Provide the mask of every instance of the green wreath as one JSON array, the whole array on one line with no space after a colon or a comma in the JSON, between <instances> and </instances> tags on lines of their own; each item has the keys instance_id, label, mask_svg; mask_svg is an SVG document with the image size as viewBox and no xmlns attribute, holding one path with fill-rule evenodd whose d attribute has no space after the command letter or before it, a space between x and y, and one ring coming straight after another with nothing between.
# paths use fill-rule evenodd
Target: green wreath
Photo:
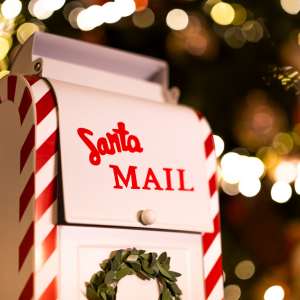
<instances>
[{"instance_id":1,"label":"green wreath","mask_svg":"<svg viewBox=\"0 0 300 300\"><path fill-rule=\"evenodd\" d=\"M98 272L93 275L90 282L87 287L86 295L89 300L115 300L117 292L117 284L122 278L128 275L143 274L148 280L157 278L161 284L163 288L158 300L181 300L180 296L182 292L175 282L178 280L175 278L181 276L181 274L171 271L169 271L170 267L170 257L166 257L168 253L164 252L158 257L157 253L152 252L147 254L145 250L137 250L134 248L130 251L120 250L116 251L115 257L110 259L99 266L104 270Z\"/></svg>"}]
</instances>

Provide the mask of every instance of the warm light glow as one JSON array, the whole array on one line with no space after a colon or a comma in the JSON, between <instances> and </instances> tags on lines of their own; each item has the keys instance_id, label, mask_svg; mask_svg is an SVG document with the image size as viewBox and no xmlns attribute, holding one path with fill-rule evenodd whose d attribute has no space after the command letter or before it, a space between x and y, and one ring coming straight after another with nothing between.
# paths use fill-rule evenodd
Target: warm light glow
<instances>
[{"instance_id":1,"label":"warm light glow","mask_svg":"<svg viewBox=\"0 0 300 300\"><path fill-rule=\"evenodd\" d=\"M243 159L239 154L230 152L224 155L221 160L222 174L223 179L227 182L232 184L235 183L239 182L243 174Z\"/></svg>"},{"instance_id":2,"label":"warm light glow","mask_svg":"<svg viewBox=\"0 0 300 300\"><path fill-rule=\"evenodd\" d=\"M255 21L247 21L242 27L243 32L246 38L249 42L256 42L260 41L263 36L263 28L260 23L259 23ZM269 114L264 113L260 113L255 116L254 117L254 124L253 124L256 130L261 132L262 133L266 133L272 129L273 121Z\"/></svg>"},{"instance_id":3,"label":"warm light glow","mask_svg":"<svg viewBox=\"0 0 300 300\"><path fill-rule=\"evenodd\" d=\"M34 15L39 19L43 20L49 18L53 13L53 11L49 11L45 6L42 0L40 0L35 3L33 10Z\"/></svg>"},{"instance_id":4,"label":"warm light glow","mask_svg":"<svg viewBox=\"0 0 300 300\"><path fill-rule=\"evenodd\" d=\"M244 161L244 167L243 165L244 171L244 176L251 176L257 178L261 178L264 174L265 169L264 166L263 162L259 159L255 157L247 157Z\"/></svg>"},{"instance_id":5,"label":"warm light glow","mask_svg":"<svg viewBox=\"0 0 300 300\"><path fill-rule=\"evenodd\" d=\"M239 190L241 193L242 194L247 197L252 197L256 195L257 195L261 188L261 184L259 179L255 177L251 176L246 176L242 178L239 183Z\"/></svg>"},{"instance_id":6,"label":"warm light glow","mask_svg":"<svg viewBox=\"0 0 300 300\"><path fill-rule=\"evenodd\" d=\"M40 0L43 1L44 5L48 11L54 11L59 9L65 4L65 0Z\"/></svg>"},{"instance_id":7,"label":"warm light glow","mask_svg":"<svg viewBox=\"0 0 300 300\"><path fill-rule=\"evenodd\" d=\"M298 177L295 182L294 186L296 193L300 195L300 177Z\"/></svg>"},{"instance_id":8,"label":"warm light glow","mask_svg":"<svg viewBox=\"0 0 300 300\"><path fill-rule=\"evenodd\" d=\"M120 12L117 8L117 6L115 2L107 2L102 6L103 10L104 22L109 24L114 23L118 21L119 21L122 16Z\"/></svg>"},{"instance_id":9,"label":"warm light glow","mask_svg":"<svg viewBox=\"0 0 300 300\"><path fill-rule=\"evenodd\" d=\"M280 0L282 8L287 12L287 13L296 15L299 12L300 8L300 0Z\"/></svg>"},{"instance_id":10,"label":"warm light glow","mask_svg":"<svg viewBox=\"0 0 300 300\"><path fill-rule=\"evenodd\" d=\"M19 27L17 31L17 35L18 41L22 44L24 44L27 39L35 32L37 32L39 31L39 27L36 25L32 23L24 23Z\"/></svg>"},{"instance_id":11,"label":"warm light glow","mask_svg":"<svg viewBox=\"0 0 300 300\"><path fill-rule=\"evenodd\" d=\"M288 154L292 149L293 147L293 140L291 136L289 134L285 133L279 133L274 137L273 142L273 146L277 153L281 154L282 155Z\"/></svg>"},{"instance_id":12,"label":"warm light glow","mask_svg":"<svg viewBox=\"0 0 300 300\"><path fill-rule=\"evenodd\" d=\"M216 153L216 157L219 157L222 153L224 150L224 142L221 137L217 136L218 135L213 135L215 147Z\"/></svg>"},{"instance_id":13,"label":"warm light glow","mask_svg":"<svg viewBox=\"0 0 300 300\"><path fill-rule=\"evenodd\" d=\"M282 162L276 167L274 176L277 181L281 180L289 183L295 180L295 179L297 175L296 167L291 163L289 162Z\"/></svg>"},{"instance_id":14,"label":"warm light glow","mask_svg":"<svg viewBox=\"0 0 300 300\"><path fill-rule=\"evenodd\" d=\"M89 20L88 17L86 17L87 10L83 10L78 14L77 19L77 24L80 29L84 31L88 31L94 29L94 28L95 27L90 25L93 24L93 20Z\"/></svg>"},{"instance_id":15,"label":"warm light glow","mask_svg":"<svg viewBox=\"0 0 300 300\"><path fill-rule=\"evenodd\" d=\"M215 22L221 25L229 25L233 21L235 16L235 12L233 8L230 4L221 2L221 3L216 4L213 8L211 12L211 16Z\"/></svg>"},{"instance_id":16,"label":"warm light glow","mask_svg":"<svg viewBox=\"0 0 300 300\"><path fill-rule=\"evenodd\" d=\"M236 26L240 26L245 22L247 17L247 13L246 9L242 6L234 3L230 5L233 7L235 14L235 16L232 22L232 24Z\"/></svg>"},{"instance_id":17,"label":"warm light glow","mask_svg":"<svg viewBox=\"0 0 300 300\"><path fill-rule=\"evenodd\" d=\"M83 10L78 16L83 13L84 17L83 16L84 20L83 20L86 25L87 28L92 28L87 30L89 30L93 29L95 27L102 25L104 22L103 8L101 6L97 5L92 5L94 6L91 6L83 12ZM79 25L78 23L79 28L83 30Z\"/></svg>"},{"instance_id":18,"label":"warm light glow","mask_svg":"<svg viewBox=\"0 0 300 300\"><path fill-rule=\"evenodd\" d=\"M168 13L166 21L168 26L172 29L175 30L182 30L186 28L188 24L189 18L188 20L188 15L182 10L178 9L174 9Z\"/></svg>"},{"instance_id":19,"label":"warm light glow","mask_svg":"<svg viewBox=\"0 0 300 300\"><path fill-rule=\"evenodd\" d=\"M152 10L148 8L146 8L141 11L138 11L133 14L132 18L134 25L140 28L145 28L149 27L153 24L155 20L155 16Z\"/></svg>"},{"instance_id":20,"label":"warm light glow","mask_svg":"<svg viewBox=\"0 0 300 300\"><path fill-rule=\"evenodd\" d=\"M85 10L83 7L77 7L75 8L70 12L69 17L69 21L72 27L75 28L79 28L77 22L77 20L79 13Z\"/></svg>"},{"instance_id":21,"label":"warm light glow","mask_svg":"<svg viewBox=\"0 0 300 300\"><path fill-rule=\"evenodd\" d=\"M273 200L279 203L283 203L287 202L290 198L292 194L292 189L290 185L287 182L283 181L277 181L273 186L271 190L271 196Z\"/></svg>"},{"instance_id":22,"label":"warm light glow","mask_svg":"<svg viewBox=\"0 0 300 300\"><path fill-rule=\"evenodd\" d=\"M9 74L11 72L7 70L4 70L0 72L0 79Z\"/></svg>"},{"instance_id":23,"label":"warm light glow","mask_svg":"<svg viewBox=\"0 0 300 300\"><path fill-rule=\"evenodd\" d=\"M202 55L205 51L207 47L207 41L204 36L203 37L200 33L199 35L191 36L187 38L185 45L186 51L193 55L198 56Z\"/></svg>"},{"instance_id":24,"label":"warm light glow","mask_svg":"<svg viewBox=\"0 0 300 300\"><path fill-rule=\"evenodd\" d=\"M231 28L227 29L224 35L225 42L231 47L235 49L239 49L243 47L246 42L246 40L243 33L241 29L237 27L229 27Z\"/></svg>"},{"instance_id":25,"label":"warm light glow","mask_svg":"<svg viewBox=\"0 0 300 300\"><path fill-rule=\"evenodd\" d=\"M247 260L241 262L236 266L235 271L236 276L243 280L244 280L248 279L252 277L255 271L255 267L253 263L251 261Z\"/></svg>"},{"instance_id":26,"label":"warm light glow","mask_svg":"<svg viewBox=\"0 0 300 300\"><path fill-rule=\"evenodd\" d=\"M270 168L274 166L276 164L277 160L277 155L275 151L272 148L268 147L263 147L259 149L256 155L257 157L261 159L266 167L266 168Z\"/></svg>"},{"instance_id":27,"label":"warm light glow","mask_svg":"<svg viewBox=\"0 0 300 300\"><path fill-rule=\"evenodd\" d=\"M227 300L238 300L240 298L241 294L241 290L239 286L235 285L229 285L224 288L224 299Z\"/></svg>"},{"instance_id":28,"label":"warm light glow","mask_svg":"<svg viewBox=\"0 0 300 300\"><path fill-rule=\"evenodd\" d=\"M284 291L281 286L272 286L265 292L264 297L265 300L282 300L284 297Z\"/></svg>"},{"instance_id":29,"label":"warm light glow","mask_svg":"<svg viewBox=\"0 0 300 300\"><path fill-rule=\"evenodd\" d=\"M22 5L21 1L17 0L7 0L2 4L1 9L3 16L7 19L12 19L18 16L21 11L22 7Z\"/></svg>"},{"instance_id":30,"label":"warm light glow","mask_svg":"<svg viewBox=\"0 0 300 300\"><path fill-rule=\"evenodd\" d=\"M133 14L134 13L136 9L136 5L134 1L135 0L115 0L115 3L119 12L122 17L126 17Z\"/></svg>"},{"instance_id":31,"label":"warm light glow","mask_svg":"<svg viewBox=\"0 0 300 300\"><path fill-rule=\"evenodd\" d=\"M10 48L9 43L5 38L0 37L0 60L2 60L7 54Z\"/></svg>"},{"instance_id":32,"label":"warm light glow","mask_svg":"<svg viewBox=\"0 0 300 300\"><path fill-rule=\"evenodd\" d=\"M222 180L221 183L222 190L227 194L231 196L239 194L239 192L238 183L232 184L229 183L224 180Z\"/></svg>"}]
</instances>

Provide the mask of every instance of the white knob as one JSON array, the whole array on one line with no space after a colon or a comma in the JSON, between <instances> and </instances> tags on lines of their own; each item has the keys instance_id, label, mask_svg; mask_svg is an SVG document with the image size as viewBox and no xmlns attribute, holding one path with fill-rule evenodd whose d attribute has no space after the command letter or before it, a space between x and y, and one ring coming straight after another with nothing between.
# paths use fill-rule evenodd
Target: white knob
<instances>
[{"instance_id":1,"label":"white knob","mask_svg":"<svg viewBox=\"0 0 300 300\"><path fill-rule=\"evenodd\" d=\"M157 218L156 212L154 210L150 209L147 209L142 213L141 218L144 224L149 225L151 225L155 223Z\"/></svg>"}]
</instances>

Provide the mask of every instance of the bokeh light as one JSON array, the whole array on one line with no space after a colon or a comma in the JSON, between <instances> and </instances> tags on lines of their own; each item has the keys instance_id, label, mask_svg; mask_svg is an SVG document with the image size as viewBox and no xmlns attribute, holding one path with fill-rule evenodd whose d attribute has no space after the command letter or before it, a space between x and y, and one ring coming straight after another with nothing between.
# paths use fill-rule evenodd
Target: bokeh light
<instances>
[{"instance_id":1,"label":"bokeh light","mask_svg":"<svg viewBox=\"0 0 300 300\"><path fill-rule=\"evenodd\" d=\"M122 16L120 12L121 11L117 9L117 6L115 2L107 2L102 6L103 10L104 22L109 24L114 23L120 20Z\"/></svg>"},{"instance_id":2,"label":"bokeh light","mask_svg":"<svg viewBox=\"0 0 300 300\"><path fill-rule=\"evenodd\" d=\"M72 1L68 3L64 6L63 13L63 14L66 20L69 21L69 18L71 11L75 9L76 8L84 8L81 2L76 1ZM32 0L30 0L32 1L34 1ZM35 1L37 0L34 0Z\"/></svg>"},{"instance_id":3,"label":"bokeh light","mask_svg":"<svg viewBox=\"0 0 300 300\"><path fill-rule=\"evenodd\" d=\"M283 203L287 202L290 198L292 194L292 189L288 182L282 181L277 181L272 187L271 192L271 196L274 201L279 203Z\"/></svg>"},{"instance_id":4,"label":"bokeh light","mask_svg":"<svg viewBox=\"0 0 300 300\"><path fill-rule=\"evenodd\" d=\"M4 1L1 7L1 11L3 15L6 19L12 19L17 17L21 11L22 7L22 5L21 1L17 0L7 0L5 1Z\"/></svg>"},{"instance_id":5,"label":"bokeh light","mask_svg":"<svg viewBox=\"0 0 300 300\"><path fill-rule=\"evenodd\" d=\"M235 271L235 273L237 277L243 280L246 280L250 278L254 275L255 269L255 267L252 261L246 260L241 262L236 266Z\"/></svg>"},{"instance_id":6,"label":"bokeh light","mask_svg":"<svg viewBox=\"0 0 300 300\"><path fill-rule=\"evenodd\" d=\"M90 20L87 16L86 18L87 10L83 10L78 14L77 19L77 24L79 28L83 31L88 31L94 29L94 26L90 24L92 24L94 23L94 19Z\"/></svg>"},{"instance_id":7,"label":"bokeh light","mask_svg":"<svg viewBox=\"0 0 300 300\"><path fill-rule=\"evenodd\" d=\"M300 177L298 177L295 181L294 187L296 192L296 193L300 195Z\"/></svg>"},{"instance_id":8,"label":"bokeh light","mask_svg":"<svg viewBox=\"0 0 300 300\"><path fill-rule=\"evenodd\" d=\"M224 300L238 300L241 296L241 290L239 286L232 284L233 285L229 285L224 288Z\"/></svg>"},{"instance_id":9,"label":"bokeh light","mask_svg":"<svg viewBox=\"0 0 300 300\"><path fill-rule=\"evenodd\" d=\"M253 176L246 176L242 178L239 183L239 190L241 193L242 194L247 197L252 197L256 195L257 195L261 188L261 183L259 179Z\"/></svg>"},{"instance_id":10,"label":"bokeh light","mask_svg":"<svg viewBox=\"0 0 300 300\"><path fill-rule=\"evenodd\" d=\"M236 27L231 27L225 32L224 37L226 44L232 48L237 49L239 49L243 47L246 42L246 39L241 29Z\"/></svg>"},{"instance_id":11,"label":"bokeh light","mask_svg":"<svg viewBox=\"0 0 300 300\"><path fill-rule=\"evenodd\" d=\"M243 167L243 161L242 157L238 154L237 153L229 152L223 156L221 160L222 174L223 179L227 182L232 184L235 183L239 182L243 174L243 170L242 165Z\"/></svg>"},{"instance_id":12,"label":"bokeh light","mask_svg":"<svg viewBox=\"0 0 300 300\"><path fill-rule=\"evenodd\" d=\"M40 0L43 1L44 5L48 11L54 11L59 9L65 4L65 0Z\"/></svg>"},{"instance_id":13,"label":"bokeh light","mask_svg":"<svg viewBox=\"0 0 300 300\"><path fill-rule=\"evenodd\" d=\"M0 72L0 79L9 74L11 72L7 70L4 70Z\"/></svg>"},{"instance_id":14,"label":"bokeh light","mask_svg":"<svg viewBox=\"0 0 300 300\"><path fill-rule=\"evenodd\" d=\"M247 12L245 8L241 5L233 3L231 5L234 10L235 14L234 18L232 22L232 24L236 26L240 26L246 21L247 17Z\"/></svg>"},{"instance_id":15,"label":"bokeh light","mask_svg":"<svg viewBox=\"0 0 300 300\"><path fill-rule=\"evenodd\" d=\"M297 175L297 172L296 168L293 163L289 162L282 162L276 167L274 175L276 180L277 181L282 180L280 181L285 181L288 183L294 181Z\"/></svg>"},{"instance_id":16,"label":"bokeh light","mask_svg":"<svg viewBox=\"0 0 300 300\"><path fill-rule=\"evenodd\" d=\"M271 168L276 164L277 160L277 155L275 151L270 147L261 147L257 152L256 156L263 161L264 164L266 168Z\"/></svg>"},{"instance_id":17,"label":"bokeh light","mask_svg":"<svg viewBox=\"0 0 300 300\"><path fill-rule=\"evenodd\" d=\"M9 44L7 40L7 39L0 37L0 58L1 60L4 59L4 58L7 54L10 48Z\"/></svg>"},{"instance_id":18,"label":"bokeh light","mask_svg":"<svg viewBox=\"0 0 300 300\"><path fill-rule=\"evenodd\" d=\"M145 9L148 5L148 0L133 0L135 1L136 11L141 11Z\"/></svg>"},{"instance_id":19,"label":"bokeh light","mask_svg":"<svg viewBox=\"0 0 300 300\"><path fill-rule=\"evenodd\" d=\"M267 300L283 300L284 296L284 291L282 287L280 286L273 286L269 288L268 288L264 295L264 299Z\"/></svg>"},{"instance_id":20,"label":"bokeh light","mask_svg":"<svg viewBox=\"0 0 300 300\"><path fill-rule=\"evenodd\" d=\"M227 194L231 196L233 196L239 194L239 190L238 183L232 184L229 183L224 180L222 180L221 183L222 190Z\"/></svg>"},{"instance_id":21,"label":"bokeh light","mask_svg":"<svg viewBox=\"0 0 300 300\"><path fill-rule=\"evenodd\" d=\"M36 2L33 8L33 12L35 17L42 20L49 18L53 13L53 11L49 11L45 6L43 1L41 0L40 0Z\"/></svg>"},{"instance_id":22,"label":"bokeh light","mask_svg":"<svg viewBox=\"0 0 300 300\"><path fill-rule=\"evenodd\" d=\"M203 54L206 51L207 47L207 40L201 35L197 35L195 36L191 36L186 39L185 47L187 51L188 52L193 55L195 56L199 56Z\"/></svg>"},{"instance_id":23,"label":"bokeh light","mask_svg":"<svg viewBox=\"0 0 300 300\"><path fill-rule=\"evenodd\" d=\"M137 12L133 13L132 18L134 25L140 28L147 28L154 24L155 18L155 16L153 12L150 8L146 8L140 11L135 11Z\"/></svg>"},{"instance_id":24,"label":"bokeh light","mask_svg":"<svg viewBox=\"0 0 300 300\"><path fill-rule=\"evenodd\" d=\"M292 14L297 14L299 12L300 8L300 1L298 0L281 0L280 2L282 7L287 13Z\"/></svg>"},{"instance_id":25,"label":"bokeh light","mask_svg":"<svg viewBox=\"0 0 300 300\"><path fill-rule=\"evenodd\" d=\"M214 143L215 145L216 157L218 157L223 153L225 144L224 143L224 142L221 137L217 136L218 135L213 135Z\"/></svg>"},{"instance_id":26,"label":"bokeh light","mask_svg":"<svg viewBox=\"0 0 300 300\"><path fill-rule=\"evenodd\" d=\"M136 5L134 0L115 0L115 4L117 9L122 17L126 17L133 14L134 13L136 9Z\"/></svg>"},{"instance_id":27,"label":"bokeh light","mask_svg":"<svg viewBox=\"0 0 300 300\"><path fill-rule=\"evenodd\" d=\"M249 42L257 42L261 40L263 36L263 27L256 21L247 21L247 22L243 24L242 29L244 34L246 38ZM262 119L265 122L269 121L269 120L272 122L272 118L271 120L270 119L270 116L266 118ZM272 127L270 126L269 126L270 128Z\"/></svg>"},{"instance_id":28,"label":"bokeh light","mask_svg":"<svg viewBox=\"0 0 300 300\"><path fill-rule=\"evenodd\" d=\"M256 178L260 178L264 175L265 169L263 162L259 159L255 157L247 157L244 161L244 167L243 165L244 170L244 174L247 176L251 176Z\"/></svg>"},{"instance_id":29,"label":"bokeh light","mask_svg":"<svg viewBox=\"0 0 300 300\"><path fill-rule=\"evenodd\" d=\"M24 44L29 37L35 32L37 32L39 31L39 27L36 25L32 23L24 23L18 28L17 33L17 37L18 41L22 44Z\"/></svg>"},{"instance_id":30,"label":"bokeh light","mask_svg":"<svg viewBox=\"0 0 300 300\"><path fill-rule=\"evenodd\" d=\"M293 146L293 140L291 136L289 134L285 133L279 133L277 134L276 134L273 140L273 147L278 154L283 155L287 154L292 150Z\"/></svg>"},{"instance_id":31,"label":"bokeh light","mask_svg":"<svg viewBox=\"0 0 300 300\"><path fill-rule=\"evenodd\" d=\"M79 28L77 22L78 15L83 11L86 10L82 7L78 7L76 8L75 8L70 12L69 17L69 21L72 27L75 28Z\"/></svg>"},{"instance_id":32,"label":"bokeh light","mask_svg":"<svg viewBox=\"0 0 300 300\"><path fill-rule=\"evenodd\" d=\"M167 24L171 29L176 30L182 30L186 28L188 24L189 20L188 15L182 10L178 9L174 9L168 13L166 20Z\"/></svg>"},{"instance_id":33,"label":"bokeh light","mask_svg":"<svg viewBox=\"0 0 300 300\"><path fill-rule=\"evenodd\" d=\"M212 8L211 12L211 16L215 22L221 25L227 25L233 22L235 16L235 12L233 8L230 4L222 2L217 4Z\"/></svg>"},{"instance_id":34,"label":"bokeh light","mask_svg":"<svg viewBox=\"0 0 300 300\"><path fill-rule=\"evenodd\" d=\"M91 29L86 29L88 30L92 29L95 27L102 25L104 22L103 8L101 6L97 5L93 5L86 9L83 13L83 10L78 16L82 14L84 20L80 22L82 22L86 24L85 28L86 27ZM78 25L81 30L82 29L79 24L78 22Z\"/></svg>"}]
</instances>

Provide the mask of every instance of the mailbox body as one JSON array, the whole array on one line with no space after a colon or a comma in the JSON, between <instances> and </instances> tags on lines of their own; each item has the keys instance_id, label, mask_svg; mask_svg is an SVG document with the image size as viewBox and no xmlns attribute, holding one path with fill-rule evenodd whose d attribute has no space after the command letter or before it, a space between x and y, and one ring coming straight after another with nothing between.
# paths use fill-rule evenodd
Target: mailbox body
<instances>
[{"instance_id":1,"label":"mailbox body","mask_svg":"<svg viewBox=\"0 0 300 300\"><path fill-rule=\"evenodd\" d=\"M137 248L160 253L166 250L171 257L171 269L181 273L178 283L183 292L182 300L203 299L219 300L223 299L219 211L216 178L216 162L212 134L205 118L191 109L167 103L163 84L129 76L127 90L117 87L115 92L111 84L107 89L102 83L100 88L81 85L76 82L65 82L49 76L46 80L36 76L22 75L17 72L0 80L0 134L2 143L0 149L0 230L1 236L0 261L6 271L1 273L0 290L7 299L81 299L85 299L85 284L99 268L99 263L108 258L112 251L122 248ZM159 295L159 287L155 281L148 282L133 275L119 282L118 299L153 299ZM140 220L140 213L149 207L157 212L157 223L146 227ZM107 73L106 80L110 81L117 77L111 72L99 70ZM16 288L15 277L18 283Z\"/></svg>"}]
</instances>

